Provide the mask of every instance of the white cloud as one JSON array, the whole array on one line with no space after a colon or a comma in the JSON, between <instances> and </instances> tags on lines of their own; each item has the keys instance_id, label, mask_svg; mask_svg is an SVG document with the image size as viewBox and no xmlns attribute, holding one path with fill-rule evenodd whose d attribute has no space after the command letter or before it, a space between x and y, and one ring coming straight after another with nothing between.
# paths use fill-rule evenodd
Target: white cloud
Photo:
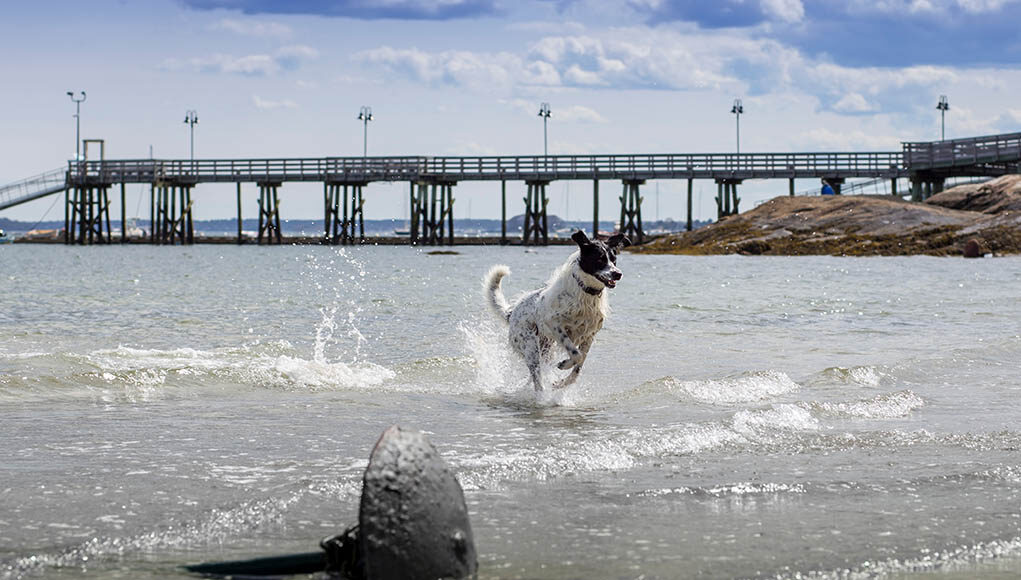
<instances>
[{"instance_id":1,"label":"white cloud","mask_svg":"<svg viewBox=\"0 0 1021 580\"><path fill-rule=\"evenodd\" d=\"M308 46L297 45L293 46L282 47L272 54L256 54L237 57L227 54L216 54L204 57L194 57L186 60L178 59L167 59L163 64L163 68L167 70L179 70L190 68L198 72L209 73L239 74L249 76L272 76L285 69L297 69L304 61L312 59L318 56L318 51Z\"/></svg>"},{"instance_id":2,"label":"white cloud","mask_svg":"<svg viewBox=\"0 0 1021 580\"><path fill-rule=\"evenodd\" d=\"M979 14L997 12L1005 6L1020 1L1018 0L878 0L855 0L849 4L848 9L853 13L910 14L920 14L943 15L950 13L952 9L956 8L972 14Z\"/></svg>"},{"instance_id":3,"label":"white cloud","mask_svg":"<svg viewBox=\"0 0 1021 580\"><path fill-rule=\"evenodd\" d=\"M215 30L225 30L239 35L246 36L276 38L284 38L289 37L292 33L291 28L283 24L270 21L240 20L233 19L223 19L211 26Z\"/></svg>"},{"instance_id":4,"label":"white cloud","mask_svg":"<svg viewBox=\"0 0 1021 580\"><path fill-rule=\"evenodd\" d=\"M567 123L608 123L607 119L593 108L581 105L570 105L562 106L555 102L551 104L551 112L550 123L562 122ZM523 99L516 99L509 101L499 101L511 106L525 115L534 116L538 112L539 102Z\"/></svg>"},{"instance_id":5,"label":"white cloud","mask_svg":"<svg viewBox=\"0 0 1021 580\"><path fill-rule=\"evenodd\" d=\"M586 106L576 105L568 107L561 111L552 111L555 116L550 118L566 122L591 123L607 123L607 119L595 110Z\"/></svg>"},{"instance_id":6,"label":"white cloud","mask_svg":"<svg viewBox=\"0 0 1021 580\"><path fill-rule=\"evenodd\" d=\"M515 76L521 80L530 76L519 58L507 53L475 53L467 51L446 51L438 53L429 53L416 49L395 49L388 46L365 51L353 55L355 59L371 66L381 66L394 72L400 72L414 80L431 84L448 84L482 90L511 87Z\"/></svg>"},{"instance_id":7,"label":"white cloud","mask_svg":"<svg viewBox=\"0 0 1021 580\"><path fill-rule=\"evenodd\" d=\"M804 18L804 7L801 0L761 0L761 7L764 13L773 18L784 22L793 23L801 22Z\"/></svg>"},{"instance_id":8,"label":"white cloud","mask_svg":"<svg viewBox=\"0 0 1021 580\"><path fill-rule=\"evenodd\" d=\"M871 112L875 108L859 93L848 93L833 105L833 109L838 112L855 113Z\"/></svg>"},{"instance_id":9,"label":"white cloud","mask_svg":"<svg viewBox=\"0 0 1021 580\"><path fill-rule=\"evenodd\" d=\"M286 109L297 109L298 105L294 101L287 99L277 100L263 99L257 95L253 95L252 100L255 107L261 110Z\"/></svg>"}]
</instances>

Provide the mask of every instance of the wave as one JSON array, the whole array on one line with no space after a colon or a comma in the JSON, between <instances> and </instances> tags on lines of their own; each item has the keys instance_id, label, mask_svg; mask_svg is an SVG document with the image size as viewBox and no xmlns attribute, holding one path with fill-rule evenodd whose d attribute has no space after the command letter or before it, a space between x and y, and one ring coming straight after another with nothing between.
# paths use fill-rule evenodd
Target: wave
<instances>
[{"instance_id":1,"label":"wave","mask_svg":"<svg viewBox=\"0 0 1021 580\"><path fill-rule=\"evenodd\" d=\"M46 368L50 373L36 373L33 377L7 376L0 384L0 397L11 399L38 398L91 397L113 402L120 400L136 402L162 398L170 394L205 388L265 388L286 390L319 391L373 388L393 379L397 374L388 368L369 362L336 362L302 358L286 340L207 350L188 348L168 349L143 349L124 346L81 354L39 354L32 362L33 368Z\"/></svg>"},{"instance_id":2,"label":"wave","mask_svg":"<svg viewBox=\"0 0 1021 580\"><path fill-rule=\"evenodd\" d=\"M41 552L0 562L0 580L11 580L28 576L45 576L47 568L71 568L86 572L88 568L142 553L160 551L203 549L214 544L224 544L239 538L250 538L255 534L284 524L290 511L300 502L310 497L317 497L316 505L320 504L324 497L334 502L353 503L361 495L361 481L353 478L349 481L303 482L301 489L291 491L279 497L246 501L233 507L213 509L203 514L193 521L172 521L155 530L126 536L96 537L56 552Z\"/></svg>"},{"instance_id":3,"label":"wave","mask_svg":"<svg viewBox=\"0 0 1021 580\"><path fill-rule=\"evenodd\" d=\"M784 573L774 576L774 580L865 580L884 577L933 572L975 572L976 567L994 560L1006 558L1016 559L1021 557L1021 536L1009 539L988 541L940 550L921 549L917 556L909 558L893 558L882 560L864 562L853 567L833 570ZM1016 564L1011 568L1015 575L1021 565Z\"/></svg>"},{"instance_id":4,"label":"wave","mask_svg":"<svg viewBox=\"0 0 1021 580\"><path fill-rule=\"evenodd\" d=\"M826 416L846 418L879 419L885 419L909 416L912 411L924 406L925 402L922 398L910 390L902 390L897 392L881 394L869 399L846 403L832 403L826 402L809 404L811 408Z\"/></svg>"},{"instance_id":5,"label":"wave","mask_svg":"<svg viewBox=\"0 0 1021 580\"><path fill-rule=\"evenodd\" d=\"M821 374L827 381L848 385L854 385L870 387L878 387L886 375L879 367L868 365L863 366L843 367L832 367L824 370Z\"/></svg>"},{"instance_id":6,"label":"wave","mask_svg":"<svg viewBox=\"0 0 1021 580\"><path fill-rule=\"evenodd\" d=\"M629 470L643 460L696 454L729 447L746 449L781 444L801 432L819 430L819 422L807 409L791 404L781 404L762 409L739 411L730 420L637 429L609 429L584 434L565 433L557 443L534 447L521 433L504 433L489 436L493 441L482 446L486 451L452 458L466 489L499 488L505 481L524 479L548 480L580 472Z\"/></svg>"},{"instance_id":7,"label":"wave","mask_svg":"<svg viewBox=\"0 0 1021 580\"><path fill-rule=\"evenodd\" d=\"M709 487L689 487L685 486L669 488L663 488L643 491L635 494L639 497L659 497L677 495L717 498L750 496L755 495L800 494L806 493L806 485L799 483L790 484L784 483L741 482L733 484Z\"/></svg>"},{"instance_id":8,"label":"wave","mask_svg":"<svg viewBox=\"0 0 1021 580\"><path fill-rule=\"evenodd\" d=\"M745 373L741 375L722 379L691 381L681 381L670 376L662 380L667 391L695 401L717 405L754 402L774 398L799 390L800 386L786 374L779 371L768 370Z\"/></svg>"}]
</instances>

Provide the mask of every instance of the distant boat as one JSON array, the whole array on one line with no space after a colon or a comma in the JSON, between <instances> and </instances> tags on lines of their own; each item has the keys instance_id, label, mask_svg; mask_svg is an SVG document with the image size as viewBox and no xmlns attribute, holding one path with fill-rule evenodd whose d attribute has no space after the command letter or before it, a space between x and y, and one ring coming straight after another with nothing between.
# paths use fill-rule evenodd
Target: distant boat
<instances>
[{"instance_id":1,"label":"distant boat","mask_svg":"<svg viewBox=\"0 0 1021 580\"><path fill-rule=\"evenodd\" d=\"M7 236L4 230L0 228L0 244L12 243L13 239L13 238Z\"/></svg>"}]
</instances>

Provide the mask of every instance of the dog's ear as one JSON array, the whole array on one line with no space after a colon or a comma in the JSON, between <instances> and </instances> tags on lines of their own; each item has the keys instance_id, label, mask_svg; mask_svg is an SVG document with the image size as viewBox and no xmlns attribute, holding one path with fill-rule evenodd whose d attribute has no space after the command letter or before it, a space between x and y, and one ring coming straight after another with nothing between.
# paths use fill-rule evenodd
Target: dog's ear
<instances>
[{"instance_id":1,"label":"dog's ear","mask_svg":"<svg viewBox=\"0 0 1021 580\"><path fill-rule=\"evenodd\" d=\"M571 236L578 246L583 246L587 244L591 243L589 239L583 230L578 230Z\"/></svg>"},{"instance_id":2,"label":"dog's ear","mask_svg":"<svg viewBox=\"0 0 1021 580\"><path fill-rule=\"evenodd\" d=\"M610 248L616 248L617 246L626 247L631 245L631 241L623 234L619 233L610 237L607 242L607 246Z\"/></svg>"}]
</instances>

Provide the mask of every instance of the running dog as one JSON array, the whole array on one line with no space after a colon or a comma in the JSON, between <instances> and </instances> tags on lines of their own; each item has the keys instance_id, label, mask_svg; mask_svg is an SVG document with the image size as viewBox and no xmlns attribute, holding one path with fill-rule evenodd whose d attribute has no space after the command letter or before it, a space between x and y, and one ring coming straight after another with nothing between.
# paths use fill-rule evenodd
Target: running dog
<instances>
[{"instance_id":1,"label":"running dog","mask_svg":"<svg viewBox=\"0 0 1021 580\"><path fill-rule=\"evenodd\" d=\"M576 380L595 337L609 311L607 288L614 288L623 273L615 266L618 248L630 245L630 240L622 234L615 234L605 242L589 239L584 232L579 230L571 236L579 248L553 274L544 287L524 294L516 298L513 305L508 303L501 289L501 279L510 273L508 266L500 265L492 267L483 280L483 286L489 305L496 315L508 323L510 344L526 361L535 391L543 391L542 363L553 359L552 346L558 344L565 350L568 357L557 365L560 370L573 369L567 376L553 385L555 389L567 387Z\"/></svg>"}]
</instances>

